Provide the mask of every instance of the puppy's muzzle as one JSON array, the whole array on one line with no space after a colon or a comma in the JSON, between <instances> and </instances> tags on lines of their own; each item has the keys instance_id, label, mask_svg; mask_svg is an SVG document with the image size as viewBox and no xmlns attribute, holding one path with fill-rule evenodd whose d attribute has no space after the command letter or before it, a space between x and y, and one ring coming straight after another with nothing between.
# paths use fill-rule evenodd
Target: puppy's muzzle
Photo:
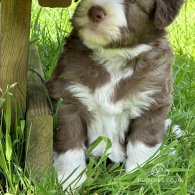
<instances>
[{"instance_id":1,"label":"puppy's muzzle","mask_svg":"<svg viewBox=\"0 0 195 195\"><path fill-rule=\"evenodd\" d=\"M106 13L104 9L102 7L98 6L93 6L89 9L88 14L88 16L91 21L97 23L104 21L104 20L106 17Z\"/></svg>"}]
</instances>

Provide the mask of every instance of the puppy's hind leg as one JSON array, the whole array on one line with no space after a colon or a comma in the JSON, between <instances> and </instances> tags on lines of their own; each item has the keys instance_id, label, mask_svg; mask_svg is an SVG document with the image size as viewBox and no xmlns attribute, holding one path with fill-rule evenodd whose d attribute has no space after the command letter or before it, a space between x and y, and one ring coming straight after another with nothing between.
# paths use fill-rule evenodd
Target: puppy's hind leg
<instances>
[{"instance_id":1,"label":"puppy's hind leg","mask_svg":"<svg viewBox=\"0 0 195 195\"><path fill-rule=\"evenodd\" d=\"M182 137L183 133L181 128L180 125L173 125L171 130L175 137L176 138L178 139ZM165 127L166 129L170 127L172 122L171 119L166 119L165 122Z\"/></svg>"},{"instance_id":2,"label":"puppy's hind leg","mask_svg":"<svg viewBox=\"0 0 195 195\"><path fill-rule=\"evenodd\" d=\"M58 180L63 184L63 189L70 188L73 190L80 186L86 179L86 175L87 174L83 173L86 167L85 154L85 148L84 143L86 139L86 134L83 123L78 111L74 112L75 108L70 105L63 105L60 109L58 115L59 130L54 136L54 167L56 168L58 176Z\"/></svg>"},{"instance_id":3,"label":"puppy's hind leg","mask_svg":"<svg viewBox=\"0 0 195 195\"><path fill-rule=\"evenodd\" d=\"M132 125L131 126L130 133L128 139L127 147L126 152L127 150L126 171L128 172L132 170L138 166L139 165L141 165L153 155L159 148L161 146L162 140L166 132L166 129L165 118L168 108L158 108L158 109L145 112L142 116L139 117L134 120Z\"/></svg>"}]
</instances>

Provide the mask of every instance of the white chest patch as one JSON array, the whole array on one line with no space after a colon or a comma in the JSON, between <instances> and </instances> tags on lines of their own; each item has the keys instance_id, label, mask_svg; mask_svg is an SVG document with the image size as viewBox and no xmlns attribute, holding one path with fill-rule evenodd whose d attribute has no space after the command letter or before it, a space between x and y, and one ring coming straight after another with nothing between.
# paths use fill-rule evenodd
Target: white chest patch
<instances>
[{"instance_id":1,"label":"white chest patch","mask_svg":"<svg viewBox=\"0 0 195 195\"><path fill-rule=\"evenodd\" d=\"M79 83L72 83L67 89L71 92L73 96L77 98L87 107L88 111L92 113L93 119L89 125L88 123L88 136L89 144L96 140L100 136L105 136L109 138L112 143L112 147L108 152L110 153L109 157L112 161L117 162L124 161L125 157L125 153L120 143L124 143L125 137L125 133L128 129L129 120L136 117L140 116L142 112L150 106L154 101L151 97L154 93L153 91L141 92L133 96L131 95L129 98L123 99L115 103L112 102L111 98L114 95L117 84L123 79L130 78L133 74L133 69L131 68L121 70L121 68L126 61L116 60L114 64L112 60L103 63L110 75L110 81L99 88L96 88L94 93L86 86ZM95 156L100 156L104 153L105 147L105 143L101 143L93 150L92 154Z\"/></svg>"}]
</instances>

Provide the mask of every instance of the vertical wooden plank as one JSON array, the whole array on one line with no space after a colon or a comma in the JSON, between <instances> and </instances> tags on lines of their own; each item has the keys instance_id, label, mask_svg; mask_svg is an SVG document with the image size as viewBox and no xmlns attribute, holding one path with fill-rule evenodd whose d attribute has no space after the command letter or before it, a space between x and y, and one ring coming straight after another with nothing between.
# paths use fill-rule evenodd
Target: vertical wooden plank
<instances>
[{"instance_id":1,"label":"vertical wooden plank","mask_svg":"<svg viewBox=\"0 0 195 195\"><path fill-rule=\"evenodd\" d=\"M18 83L16 87L13 89L14 99L21 107L24 113L26 106L26 100L27 78L28 50L29 44L30 24L31 10L31 6L32 0L1 0L1 29L0 38L1 42L0 49L0 88L4 89L9 85L14 83Z\"/></svg>"},{"instance_id":2,"label":"vertical wooden plank","mask_svg":"<svg viewBox=\"0 0 195 195\"><path fill-rule=\"evenodd\" d=\"M26 159L27 171L29 171L38 179L40 179L45 171L50 171L52 166L53 142L53 119L44 88L44 75L40 58L37 46L31 44L30 48L29 57L28 83L27 101L26 120L27 125L26 132L26 141L27 145L26 149L27 153Z\"/></svg>"},{"instance_id":3,"label":"vertical wooden plank","mask_svg":"<svg viewBox=\"0 0 195 195\"><path fill-rule=\"evenodd\" d=\"M1 34L1 0L0 1L0 36ZM0 40L0 44L1 46L1 42ZM1 59L0 57L0 61L1 63Z\"/></svg>"}]
</instances>

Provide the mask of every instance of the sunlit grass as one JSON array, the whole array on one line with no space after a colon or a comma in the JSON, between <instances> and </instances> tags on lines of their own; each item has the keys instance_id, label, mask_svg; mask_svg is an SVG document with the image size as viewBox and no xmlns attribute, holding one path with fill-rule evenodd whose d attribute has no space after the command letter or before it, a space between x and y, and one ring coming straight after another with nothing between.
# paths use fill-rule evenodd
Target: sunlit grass
<instances>
[{"instance_id":1,"label":"sunlit grass","mask_svg":"<svg viewBox=\"0 0 195 195\"><path fill-rule=\"evenodd\" d=\"M93 158L87 153L89 163L87 171L88 179L80 189L74 194L114 194L126 194L195 194L195 96L195 42L194 38L195 32L195 2L192 0L188 0L182 10L180 15L174 23L168 28L170 41L175 51L175 61L173 69L174 91L173 95L174 99L172 107L169 113L169 118L171 118L175 124L181 125L183 132L183 137L177 141L170 130L166 137L163 146L160 150L160 154L154 160L150 159L146 165L138 170L130 174L125 174L123 165L115 163L108 163L107 154L100 158ZM64 194L61 186L56 180L56 175L55 171L46 174L40 182L36 181L30 176L26 177L24 173L25 169L24 133L25 121L18 112L17 114L12 136L10 136L11 113L11 95L8 90L6 93L0 91L0 107L1 111L0 116L0 194L8 193L13 194L39 194L48 195L52 194L59 195ZM31 42L36 43L38 46L47 79L52 72L63 44L64 37L67 36L71 29L69 21L75 6L65 9L58 9L40 8L34 0L33 5L31 28ZM105 141L110 146L109 141L104 138L99 138L90 148L91 151L100 141ZM6 108L5 112L2 111L1 107L3 103ZM6 133L3 135L3 122Z\"/></svg>"}]
</instances>

